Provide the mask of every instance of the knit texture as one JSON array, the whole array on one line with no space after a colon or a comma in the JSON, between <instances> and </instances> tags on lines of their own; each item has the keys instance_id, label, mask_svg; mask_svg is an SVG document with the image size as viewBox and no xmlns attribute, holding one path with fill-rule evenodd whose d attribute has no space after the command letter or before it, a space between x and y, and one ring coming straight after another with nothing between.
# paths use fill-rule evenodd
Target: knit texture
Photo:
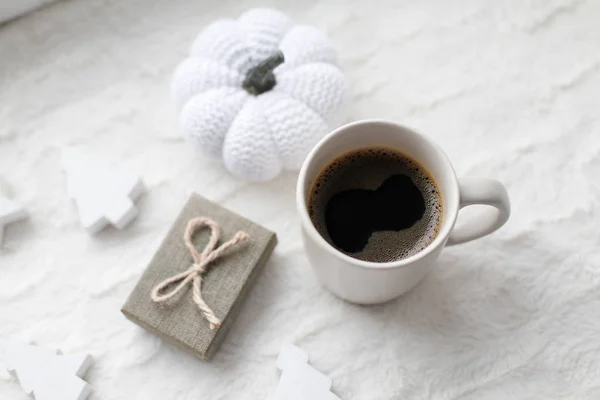
<instances>
[{"instance_id":1,"label":"knit texture","mask_svg":"<svg viewBox=\"0 0 600 400\"><path fill-rule=\"evenodd\" d=\"M494 176L507 186L513 206L512 218L501 230L478 241L448 248L421 284L400 299L376 307L359 307L343 302L320 286L303 249L295 198L295 177L289 172L260 185L234 179L216 160L197 156L181 139L165 87L198 31L215 19L258 5L259 1L187 0L153 1L63 0L5 26L0 35L0 192L30 211L30 220L7 226L0 256L0 346L11 341L36 341L39 345L60 347L65 353L89 352L96 360L86 379L93 387L91 400L270 400L279 381L275 363L283 343L295 343L310 356L310 365L333 379L333 391L343 400L600 400L600 391L600 106L599 1L561 0L508 1L270 0L259 4L275 4L295 21L308 22L322 29L335 44L339 62L349 83L352 118L381 118L400 122L428 135L447 152L459 176ZM117 310L132 290L191 192L196 192L278 233L280 241L211 363L205 363L168 345L127 320ZM142 175L150 193L141 199L139 218L123 232L110 228L91 238L80 226L76 208L67 197L60 153L66 144L82 146L122 168ZM31 400L11 377L0 358L0 400ZM198 317L189 295L179 299ZM182 227L172 244L184 248ZM204 232L194 238L199 249L207 238ZM217 297L204 299L215 310ZM220 264L212 273L225 273ZM247 255L246 249L230 256Z\"/></svg>"},{"instance_id":2,"label":"knit texture","mask_svg":"<svg viewBox=\"0 0 600 400\"><path fill-rule=\"evenodd\" d=\"M190 54L176 69L172 84L172 96L181 110L182 134L204 153L223 158L226 167L236 176L246 180L261 181L272 179L283 170L298 170L310 150L325 134L342 120L346 93L346 83L343 75L336 65L336 51L324 34L314 27L302 25L294 26L289 18L281 12L269 9L254 9L246 12L237 20L219 20L206 27L193 43ZM250 94L241 87L248 71L278 50L282 50L286 61L274 70L277 83L272 90L256 96Z\"/></svg>"}]
</instances>

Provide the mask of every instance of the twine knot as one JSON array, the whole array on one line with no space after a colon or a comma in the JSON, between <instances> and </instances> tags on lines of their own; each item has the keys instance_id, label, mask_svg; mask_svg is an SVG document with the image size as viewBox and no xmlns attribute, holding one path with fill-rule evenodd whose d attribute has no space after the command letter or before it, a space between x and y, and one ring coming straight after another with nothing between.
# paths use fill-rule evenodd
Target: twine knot
<instances>
[{"instance_id":1,"label":"twine knot","mask_svg":"<svg viewBox=\"0 0 600 400\"><path fill-rule=\"evenodd\" d=\"M188 270L166 279L154 287L151 293L151 299L157 303L163 303L174 297L188 284L192 283L192 297L194 302L201 311L206 319L210 324L210 330L214 329L221 325L221 321L206 303L202 297L201 289L202 277L210 263L221 256L229 249L237 245L246 241L249 237L246 233L240 231L236 233L232 239L215 248L220 236L219 225L214 221L205 217L199 217L190 220L186 227L184 235L184 241L191 254L194 261ZM192 242L192 237L195 231L203 227L209 227L211 231L211 235L208 243L202 252L199 254ZM177 286L169 292L165 292L169 286L177 283L179 282Z\"/></svg>"}]
</instances>

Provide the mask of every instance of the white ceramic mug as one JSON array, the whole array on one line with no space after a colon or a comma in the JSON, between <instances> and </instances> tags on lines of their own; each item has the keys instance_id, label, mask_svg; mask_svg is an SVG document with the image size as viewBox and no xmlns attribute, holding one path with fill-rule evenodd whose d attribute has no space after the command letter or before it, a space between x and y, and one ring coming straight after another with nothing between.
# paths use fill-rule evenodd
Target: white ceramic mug
<instances>
[{"instance_id":1,"label":"white ceramic mug","mask_svg":"<svg viewBox=\"0 0 600 400\"><path fill-rule=\"evenodd\" d=\"M438 145L425 136L399 124L377 120L367 120L352 123L338 128L318 143L305 160L299 175L297 187L297 205L301 221L304 245L309 259L321 283L338 296L351 302L362 304L374 304L384 302L397 297L411 289L424 277L438 257L445 245L452 245L469 241L486 235L498 229L508 220L510 213L510 202L505 187L497 180L482 178L457 179L450 161ZM319 173L335 159L351 151L370 147L385 147L397 150L415 160L431 174L441 193L443 208L443 220L437 236L426 248L410 257L391 262L380 263L363 261L351 257L337 250L320 235L312 223L308 213L307 203L311 188ZM454 227L459 210L464 207L476 204L490 206L477 221Z\"/></svg>"}]
</instances>

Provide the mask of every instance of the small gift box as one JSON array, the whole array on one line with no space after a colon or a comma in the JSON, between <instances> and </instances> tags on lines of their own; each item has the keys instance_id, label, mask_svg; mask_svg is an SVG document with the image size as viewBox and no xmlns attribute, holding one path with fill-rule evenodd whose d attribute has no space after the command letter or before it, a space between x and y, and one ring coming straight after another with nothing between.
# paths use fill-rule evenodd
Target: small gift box
<instances>
[{"instance_id":1,"label":"small gift box","mask_svg":"<svg viewBox=\"0 0 600 400\"><path fill-rule=\"evenodd\" d=\"M249 291L271 254L277 241L274 233L194 193L185 206L121 310L127 318L166 341L205 360L212 358L235 319Z\"/></svg>"}]
</instances>

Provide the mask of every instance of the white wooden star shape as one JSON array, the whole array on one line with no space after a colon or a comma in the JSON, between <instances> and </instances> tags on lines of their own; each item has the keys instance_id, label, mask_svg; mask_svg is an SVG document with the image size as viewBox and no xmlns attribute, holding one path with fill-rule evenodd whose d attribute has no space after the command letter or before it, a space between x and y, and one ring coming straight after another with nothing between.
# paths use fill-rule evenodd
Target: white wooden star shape
<instances>
[{"instance_id":1,"label":"white wooden star shape","mask_svg":"<svg viewBox=\"0 0 600 400\"><path fill-rule=\"evenodd\" d=\"M2 245L3 239L3 234L5 226L7 225L27 218L28 214L21 206L15 203L0 195L0 246Z\"/></svg>"}]
</instances>

